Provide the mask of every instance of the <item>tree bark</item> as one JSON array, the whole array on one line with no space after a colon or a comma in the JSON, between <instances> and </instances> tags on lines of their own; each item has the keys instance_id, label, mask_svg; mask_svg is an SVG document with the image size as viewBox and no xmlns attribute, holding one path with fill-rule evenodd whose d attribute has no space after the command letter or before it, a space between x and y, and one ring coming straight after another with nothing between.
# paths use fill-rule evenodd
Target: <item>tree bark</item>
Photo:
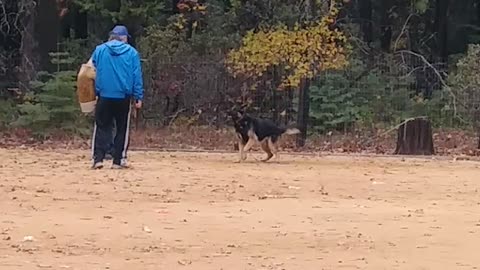
<instances>
[{"instance_id":1,"label":"tree bark","mask_svg":"<svg viewBox=\"0 0 480 270\"><path fill-rule=\"evenodd\" d=\"M393 4L391 0L382 0L381 8L381 12L380 13L382 17L380 23L381 35L380 39L381 47L385 52L389 52L390 51L392 36L392 24L390 16L391 14L391 9L393 6Z\"/></svg>"},{"instance_id":2,"label":"tree bark","mask_svg":"<svg viewBox=\"0 0 480 270\"><path fill-rule=\"evenodd\" d=\"M36 70L37 62L37 57L35 53L35 44L36 44L34 36L35 30L35 19L37 2L33 1L21 1L25 9L23 16L22 23L23 27L21 35L22 35L21 41L20 54L21 58L19 76L20 86L20 90L24 92L28 91L30 88L30 82L34 79Z\"/></svg>"},{"instance_id":3,"label":"tree bark","mask_svg":"<svg viewBox=\"0 0 480 270\"><path fill-rule=\"evenodd\" d=\"M39 70L43 70L51 72L55 71L55 66L51 62L51 58L49 55L49 53L57 50L57 43L59 42L60 20L57 5L55 1L40 1L37 8L39 10L35 19L36 23L35 30L35 38L38 43L38 50L37 52L39 60Z\"/></svg>"},{"instance_id":4,"label":"tree bark","mask_svg":"<svg viewBox=\"0 0 480 270\"><path fill-rule=\"evenodd\" d=\"M478 137L478 142L477 149L480 149L480 107L475 106L475 107L472 114L474 130L475 130Z\"/></svg>"},{"instance_id":5,"label":"tree bark","mask_svg":"<svg viewBox=\"0 0 480 270\"><path fill-rule=\"evenodd\" d=\"M477 26L480 25L480 0L476 0L476 9L477 19L476 17Z\"/></svg>"},{"instance_id":6,"label":"tree bark","mask_svg":"<svg viewBox=\"0 0 480 270\"><path fill-rule=\"evenodd\" d=\"M304 80L300 88L299 95L298 112L297 121L299 128L301 132L297 139L296 143L298 147L303 147L305 144L307 136L308 125L309 115L310 100L309 96L310 80Z\"/></svg>"},{"instance_id":7,"label":"tree bark","mask_svg":"<svg viewBox=\"0 0 480 270\"><path fill-rule=\"evenodd\" d=\"M359 13L361 21L361 28L363 33L363 37L365 42L370 43L373 41L373 36L372 15L372 4L371 0L359 0Z\"/></svg>"},{"instance_id":8,"label":"tree bark","mask_svg":"<svg viewBox=\"0 0 480 270\"><path fill-rule=\"evenodd\" d=\"M435 29L438 35L437 43L438 55L443 63L448 60L448 18L449 0L436 0L435 19L434 23Z\"/></svg>"},{"instance_id":9,"label":"tree bark","mask_svg":"<svg viewBox=\"0 0 480 270\"><path fill-rule=\"evenodd\" d=\"M17 22L12 19L7 18L7 24L0 24L0 52L5 52L3 66L2 68L5 68L5 73L0 73L0 80L1 88L6 87L3 85L7 85L7 87L18 87L18 73L16 70L20 56L20 47L22 36L21 30L22 26L17 24ZM10 1L4 1L4 6L6 14L17 14L19 11L20 4L19 6L16 2ZM10 28L10 32L6 27L8 26L15 26Z\"/></svg>"},{"instance_id":10,"label":"tree bark","mask_svg":"<svg viewBox=\"0 0 480 270\"><path fill-rule=\"evenodd\" d=\"M77 39L87 39L88 37L88 20L87 13L83 11L80 10L78 6L75 6L75 11L74 15L73 26L75 37Z\"/></svg>"},{"instance_id":11,"label":"tree bark","mask_svg":"<svg viewBox=\"0 0 480 270\"><path fill-rule=\"evenodd\" d=\"M278 124L279 116L278 112L277 93L276 82L280 80L280 77L279 79L277 68L273 68L271 82L273 83L270 83L271 92L272 106L273 111L272 112L272 117L274 122Z\"/></svg>"},{"instance_id":12,"label":"tree bark","mask_svg":"<svg viewBox=\"0 0 480 270\"><path fill-rule=\"evenodd\" d=\"M292 118L293 106L294 90L292 90L289 86L286 90L286 97L287 101L286 112L284 119L284 125L287 125Z\"/></svg>"},{"instance_id":13,"label":"tree bark","mask_svg":"<svg viewBox=\"0 0 480 270\"><path fill-rule=\"evenodd\" d=\"M429 120L424 118L417 118L413 119L410 119L406 121L399 127L398 132L397 144L395 154L404 155L433 155L434 153L433 137L431 124Z\"/></svg>"}]
</instances>

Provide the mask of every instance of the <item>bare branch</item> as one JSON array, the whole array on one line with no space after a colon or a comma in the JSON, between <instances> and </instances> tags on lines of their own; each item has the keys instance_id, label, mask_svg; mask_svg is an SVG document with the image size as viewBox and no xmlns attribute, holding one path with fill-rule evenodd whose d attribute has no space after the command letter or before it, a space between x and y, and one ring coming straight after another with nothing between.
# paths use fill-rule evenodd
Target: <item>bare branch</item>
<instances>
[{"instance_id":1,"label":"bare branch","mask_svg":"<svg viewBox=\"0 0 480 270\"><path fill-rule=\"evenodd\" d=\"M455 117L465 123L467 123L468 122L463 119L457 115L457 98L451 88L445 81L443 77L444 75L427 60L423 55L407 50L401 50L396 53L405 54L403 53L412 55L421 59L424 64L434 72L438 78L443 88L447 90L449 93L452 99L453 106L454 112L454 117Z\"/></svg>"},{"instance_id":2,"label":"bare branch","mask_svg":"<svg viewBox=\"0 0 480 270\"><path fill-rule=\"evenodd\" d=\"M406 30L409 22L410 20L415 14L411 13L406 19L401 31L396 40L394 44L394 52L397 51L398 45L399 42L401 37L405 34L406 34Z\"/></svg>"}]
</instances>

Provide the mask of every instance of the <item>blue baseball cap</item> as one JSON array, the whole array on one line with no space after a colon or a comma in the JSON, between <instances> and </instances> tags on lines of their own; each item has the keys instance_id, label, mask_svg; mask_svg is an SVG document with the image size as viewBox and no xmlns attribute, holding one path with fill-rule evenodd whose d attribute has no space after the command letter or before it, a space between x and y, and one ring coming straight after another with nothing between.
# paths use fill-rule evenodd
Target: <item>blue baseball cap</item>
<instances>
[{"instance_id":1,"label":"blue baseball cap","mask_svg":"<svg viewBox=\"0 0 480 270\"><path fill-rule=\"evenodd\" d=\"M123 25L117 25L110 31L110 35L122 36L126 36L130 38L132 37L129 35L127 27Z\"/></svg>"}]
</instances>

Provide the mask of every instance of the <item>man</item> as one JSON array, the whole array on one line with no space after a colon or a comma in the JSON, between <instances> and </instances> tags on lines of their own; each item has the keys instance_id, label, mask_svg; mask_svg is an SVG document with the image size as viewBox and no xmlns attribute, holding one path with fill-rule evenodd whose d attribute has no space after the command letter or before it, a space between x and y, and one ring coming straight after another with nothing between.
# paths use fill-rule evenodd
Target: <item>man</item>
<instances>
[{"instance_id":1,"label":"man","mask_svg":"<svg viewBox=\"0 0 480 270\"><path fill-rule=\"evenodd\" d=\"M113 159L114 147L114 138L113 140L115 133L115 124L113 121L113 126L111 135L109 132L109 134L110 136L108 140L110 141L109 146L108 144L107 150L105 156L105 160L111 160ZM93 150L92 152L92 156L94 156ZM122 158L122 163L123 161L123 156ZM128 147L127 145L127 149L128 151Z\"/></svg>"},{"instance_id":2,"label":"man","mask_svg":"<svg viewBox=\"0 0 480 270\"><path fill-rule=\"evenodd\" d=\"M107 150L105 156L105 160L111 160L113 159L114 147L114 136L116 128L114 124L112 130L113 132L108 134L110 135L109 139L110 143L107 148ZM126 164L127 160L126 151L127 153L130 142L130 137L129 135L129 140L127 143L126 149L124 151L125 154L122 158L121 162L125 164ZM92 157L94 156L94 152L92 149Z\"/></svg>"},{"instance_id":3,"label":"man","mask_svg":"<svg viewBox=\"0 0 480 270\"><path fill-rule=\"evenodd\" d=\"M116 128L113 149L113 169L119 169L127 167L125 158L129 140L129 130L131 99L135 99L135 106L138 110L142 107L143 93L143 81L139 53L131 46L127 43L129 35L127 28L122 25L117 25L110 33L109 41L96 47L91 59L96 69L95 87L98 99L95 112L95 125L92 146L93 144L93 169L99 169L103 168L103 161L107 152L109 151L114 123Z\"/></svg>"}]
</instances>

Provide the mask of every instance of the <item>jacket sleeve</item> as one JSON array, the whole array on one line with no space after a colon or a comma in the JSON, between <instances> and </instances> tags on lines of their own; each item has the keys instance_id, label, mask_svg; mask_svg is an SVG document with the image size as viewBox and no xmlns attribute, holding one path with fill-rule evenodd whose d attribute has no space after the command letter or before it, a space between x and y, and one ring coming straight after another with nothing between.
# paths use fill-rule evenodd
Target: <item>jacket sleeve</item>
<instances>
[{"instance_id":1,"label":"jacket sleeve","mask_svg":"<svg viewBox=\"0 0 480 270\"><path fill-rule=\"evenodd\" d=\"M144 88L143 87L143 81L142 70L139 53L135 52L133 59L133 69L134 67L133 74L134 78L133 79L133 95L136 101L142 101L143 99Z\"/></svg>"},{"instance_id":2,"label":"jacket sleeve","mask_svg":"<svg viewBox=\"0 0 480 270\"><path fill-rule=\"evenodd\" d=\"M93 65L95 69L97 69L98 59L98 47L97 47L92 54L92 55L88 62L89 63L91 62ZM99 97L99 89L98 89L95 87L96 96Z\"/></svg>"},{"instance_id":3,"label":"jacket sleeve","mask_svg":"<svg viewBox=\"0 0 480 270\"><path fill-rule=\"evenodd\" d=\"M94 67L97 68L98 58L98 46L93 52L90 59L89 58L89 62L91 61Z\"/></svg>"}]
</instances>

